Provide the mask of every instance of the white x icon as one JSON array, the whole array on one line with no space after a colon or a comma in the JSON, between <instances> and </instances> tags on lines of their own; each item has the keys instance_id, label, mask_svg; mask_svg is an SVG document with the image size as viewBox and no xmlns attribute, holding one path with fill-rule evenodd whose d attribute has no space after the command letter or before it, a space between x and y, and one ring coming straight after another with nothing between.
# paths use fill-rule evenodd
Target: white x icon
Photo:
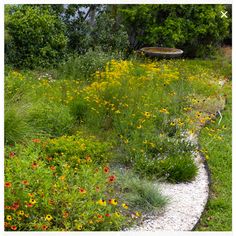
<instances>
[{"instance_id":1,"label":"white x icon","mask_svg":"<svg viewBox=\"0 0 236 236\"><path fill-rule=\"evenodd\" d=\"M223 12L222 10L221 13L221 18L226 17L224 18L228 18L227 15L227 11Z\"/></svg>"}]
</instances>

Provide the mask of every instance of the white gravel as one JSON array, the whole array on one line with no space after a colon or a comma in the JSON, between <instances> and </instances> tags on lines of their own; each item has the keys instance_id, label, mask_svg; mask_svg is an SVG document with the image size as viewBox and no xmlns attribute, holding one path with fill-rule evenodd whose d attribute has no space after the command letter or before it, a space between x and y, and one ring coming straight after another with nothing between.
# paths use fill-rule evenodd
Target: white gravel
<instances>
[{"instance_id":1,"label":"white gravel","mask_svg":"<svg viewBox=\"0 0 236 236\"><path fill-rule=\"evenodd\" d=\"M169 200L166 206L163 211L155 215L150 216L150 215L145 216L146 219L142 222L142 224L133 228L129 229L129 231L157 231L161 230L166 231L191 231L194 227L200 218L207 202L209 193L209 183L208 174L206 170L202 159L200 154L196 154L195 160L199 170L195 180L189 183L169 184L171 183L157 183L155 184L159 189L163 195L167 197Z\"/></svg>"}]
</instances>

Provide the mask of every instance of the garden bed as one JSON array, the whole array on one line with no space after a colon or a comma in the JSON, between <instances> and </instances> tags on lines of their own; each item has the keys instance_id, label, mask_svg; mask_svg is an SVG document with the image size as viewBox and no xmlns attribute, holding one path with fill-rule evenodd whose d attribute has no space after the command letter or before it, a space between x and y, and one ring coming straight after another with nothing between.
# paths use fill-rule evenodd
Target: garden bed
<instances>
[{"instance_id":1,"label":"garden bed","mask_svg":"<svg viewBox=\"0 0 236 236\"><path fill-rule=\"evenodd\" d=\"M121 230L136 224L140 224L150 212L162 219L169 210L173 209L179 214L170 213L169 222L173 221L189 209L188 201L178 201L178 197L183 198L181 194L194 193L204 198L196 198L196 214L191 214L194 220L203 210L208 192L207 187L207 176L199 155L195 159L192 153L198 153L198 145L190 140L206 122L215 122L216 112L222 109L224 101L221 72L214 70L216 65L214 61L193 60L159 61L142 61L136 60L112 60L106 64L103 70L99 70L90 77L67 79L63 72L58 76L46 74L40 77L31 72L21 73L11 70L6 74L5 85L5 210L5 230L41 230L67 231L78 230ZM152 229L191 230L192 224L171 226L166 223L161 226L156 223ZM169 201L164 195L177 197ZM177 201L182 210L173 207ZM151 187L158 179L157 188ZM159 181L169 182L164 184Z\"/></svg>"}]
</instances>

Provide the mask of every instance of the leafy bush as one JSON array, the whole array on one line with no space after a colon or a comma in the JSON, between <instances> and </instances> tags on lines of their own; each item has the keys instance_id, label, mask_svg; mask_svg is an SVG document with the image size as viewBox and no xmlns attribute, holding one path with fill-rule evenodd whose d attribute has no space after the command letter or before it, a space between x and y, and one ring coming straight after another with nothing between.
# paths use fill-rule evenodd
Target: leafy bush
<instances>
[{"instance_id":1,"label":"leafy bush","mask_svg":"<svg viewBox=\"0 0 236 236\"><path fill-rule=\"evenodd\" d=\"M96 163L107 163L110 157L109 150L111 147L110 143L96 141L95 136L89 136L83 137L84 135L79 131L76 135L70 136L62 136L56 139L49 140L45 145L45 150L47 154L54 159L62 159L71 163L71 165L81 163L95 162ZM79 157L83 157L80 160Z\"/></svg>"},{"instance_id":2,"label":"leafy bush","mask_svg":"<svg viewBox=\"0 0 236 236\"><path fill-rule=\"evenodd\" d=\"M185 54L191 57L200 56L208 56L229 34L229 25L230 21L229 19L221 18L221 11L225 11L225 5L138 5L126 6L124 5L120 7L120 12L125 25L129 33L130 42L133 49L138 49L144 46L153 46L178 47L184 50Z\"/></svg>"},{"instance_id":3,"label":"leafy bush","mask_svg":"<svg viewBox=\"0 0 236 236\"><path fill-rule=\"evenodd\" d=\"M10 39L6 41L6 62L16 67L30 68L51 66L54 65L64 57L64 55L67 43L67 39L64 34L65 30L65 26L63 23L50 7L42 7L38 5L17 5L6 8L6 14L8 15L6 25L6 29Z\"/></svg>"}]
</instances>

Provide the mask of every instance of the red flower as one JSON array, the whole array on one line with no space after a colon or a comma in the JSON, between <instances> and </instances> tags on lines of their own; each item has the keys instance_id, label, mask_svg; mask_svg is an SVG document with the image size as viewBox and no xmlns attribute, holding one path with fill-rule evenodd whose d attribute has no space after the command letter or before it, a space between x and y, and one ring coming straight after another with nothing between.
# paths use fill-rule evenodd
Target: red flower
<instances>
[{"instance_id":1,"label":"red flower","mask_svg":"<svg viewBox=\"0 0 236 236\"><path fill-rule=\"evenodd\" d=\"M12 186L11 182L5 182L5 187L10 188Z\"/></svg>"},{"instance_id":2,"label":"red flower","mask_svg":"<svg viewBox=\"0 0 236 236\"><path fill-rule=\"evenodd\" d=\"M28 202L26 206L29 207L33 207L33 204L29 203Z\"/></svg>"},{"instance_id":3,"label":"red flower","mask_svg":"<svg viewBox=\"0 0 236 236\"><path fill-rule=\"evenodd\" d=\"M40 143L42 141L39 139L32 139L32 142L36 143Z\"/></svg>"},{"instance_id":4,"label":"red flower","mask_svg":"<svg viewBox=\"0 0 236 236\"><path fill-rule=\"evenodd\" d=\"M56 168L55 166L50 166L50 168L53 172Z\"/></svg>"},{"instance_id":5,"label":"red flower","mask_svg":"<svg viewBox=\"0 0 236 236\"><path fill-rule=\"evenodd\" d=\"M110 214L108 213L104 215L107 217L110 217Z\"/></svg>"},{"instance_id":6,"label":"red flower","mask_svg":"<svg viewBox=\"0 0 236 236\"><path fill-rule=\"evenodd\" d=\"M104 167L103 171L104 169L104 173L109 173L110 170L109 167Z\"/></svg>"},{"instance_id":7,"label":"red flower","mask_svg":"<svg viewBox=\"0 0 236 236\"><path fill-rule=\"evenodd\" d=\"M16 153L12 151L9 153L9 157L11 157L11 158L15 156Z\"/></svg>"},{"instance_id":8,"label":"red flower","mask_svg":"<svg viewBox=\"0 0 236 236\"><path fill-rule=\"evenodd\" d=\"M116 180L116 176L114 175L108 177L108 182L111 183L115 181Z\"/></svg>"},{"instance_id":9,"label":"red flower","mask_svg":"<svg viewBox=\"0 0 236 236\"><path fill-rule=\"evenodd\" d=\"M13 202L11 209L13 210L17 210L20 206L21 205L17 202L15 202L14 204Z\"/></svg>"},{"instance_id":10,"label":"red flower","mask_svg":"<svg viewBox=\"0 0 236 236\"><path fill-rule=\"evenodd\" d=\"M26 180L24 180L23 179L22 184L27 185L30 183Z\"/></svg>"},{"instance_id":11,"label":"red flower","mask_svg":"<svg viewBox=\"0 0 236 236\"><path fill-rule=\"evenodd\" d=\"M17 231L17 227L14 225L10 227L12 228L11 229L15 231L16 229Z\"/></svg>"}]
</instances>

